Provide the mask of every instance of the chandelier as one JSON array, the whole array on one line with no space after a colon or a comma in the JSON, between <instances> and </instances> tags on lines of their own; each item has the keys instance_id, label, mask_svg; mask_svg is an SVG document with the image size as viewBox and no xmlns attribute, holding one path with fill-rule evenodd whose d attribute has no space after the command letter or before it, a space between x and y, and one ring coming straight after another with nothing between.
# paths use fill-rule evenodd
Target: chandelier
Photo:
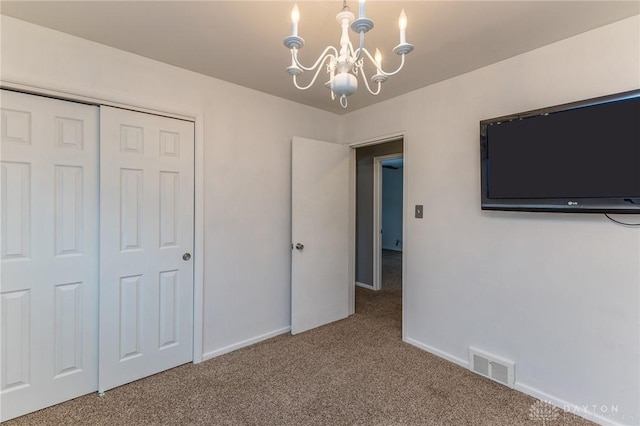
<instances>
[{"instance_id":1,"label":"chandelier","mask_svg":"<svg viewBox=\"0 0 640 426\"><path fill-rule=\"evenodd\" d=\"M304 46L304 41L298 34L298 25L300 18L298 6L294 5L291 15L292 29L292 34L284 39L284 45L291 51L292 63L286 70L293 78L294 86L302 91L310 88L315 82L324 63L330 79L324 84L331 90L331 99L339 98L340 106L347 108L347 97L355 92L358 87L357 75L361 75L367 89L373 96L380 93L382 83L386 81L388 77L396 74L404 67L405 55L413 50L414 46L406 42L406 35L407 19L403 9L400 15L399 21L400 37L400 43L393 49L394 53L401 56L401 62L398 68L392 72L385 72L382 68L382 58L380 52L377 48L373 57L364 46L365 33L374 28L374 22L365 16L365 0L359 0L359 17L355 20L355 15L350 11L345 0L343 0L343 9L335 16L342 29L339 51L335 46L327 46L312 67L305 67L298 61L298 50ZM372 89L365 75L364 64L365 57L371 61L376 69L376 74L371 77L371 82L375 90ZM298 84L297 77L305 71L315 71L312 81L305 87ZM359 35L359 47L355 50L350 40L348 32L349 27Z\"/></svg>"}]
</instances>

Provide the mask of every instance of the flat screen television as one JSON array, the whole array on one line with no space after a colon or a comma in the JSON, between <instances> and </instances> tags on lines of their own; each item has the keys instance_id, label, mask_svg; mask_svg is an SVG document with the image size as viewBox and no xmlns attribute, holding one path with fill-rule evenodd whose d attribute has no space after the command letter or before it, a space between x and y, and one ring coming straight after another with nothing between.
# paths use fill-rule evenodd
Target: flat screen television
<instances>
[{"instance_id":1,"label":"flat screen television","mask_svg":"<svg viewBox=\"0 0 640 426\"><path fill-rule=\"evenodd\" d=\"M481 169L481 207L485 210L502 210L601 213L640 213L640 89L627 92L480 121Z\"/></svg>"}]
</instances>

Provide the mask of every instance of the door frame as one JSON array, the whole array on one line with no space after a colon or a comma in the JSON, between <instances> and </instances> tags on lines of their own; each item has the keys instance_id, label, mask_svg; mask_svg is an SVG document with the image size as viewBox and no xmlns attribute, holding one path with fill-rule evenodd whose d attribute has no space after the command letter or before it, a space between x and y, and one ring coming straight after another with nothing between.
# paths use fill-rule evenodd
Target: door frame
<instances>
[{"instance_id":1,"label":"door frame","mask_svg":"<svg viewBox=\"0 0 640 426\"><path fill-rule=\"evenodd\" d=\"M203 257L204 249L204 114L200 111L196 111L181 113L170 113L171 106L161 105L158 109L152 108L145 108L138 105L111 101L112 100L84 96L74 92L61 91L8 81L0 80L0 88L21 92L27 94L45 96L57 99L99 106L103 105L172 118L194 122L194 207L193 288L194 292L193 301L193 364L203 362L203 330L204 312L203 308L204 294L204 261Z\"/></svg>"},{"instance_id":2,"label":"door frame","mask_svg":"<svg viewBox=\"0 0 640 426\"><path fill-rule=\"evenodd\" d=\"M356 280L355 273L356 221L356 149L363 147L385 143L400 139L403 139L403 218L402 229L403 237L402 276L402 340L406 340L406 285L406 273L407 256L404 255L408 246L407 233L407 227L408 197L405 195L408 194L407 164L409 163L408 140L407 134L405 130L399 130L399 131L384 135L353 142L346 144L351 148L350 155L350 204L349 208L350 226L349 236L350 254L350 263L351 267L349 287L349 315L355 314L355 294Z\"/></svg>"},{"instance_id":3,"label":"door frame","mask_svg":"<svg viewBox=\"0 0 640 426\"><path fill-rule=\"evenodd\" d=\"M373 158L373 182L374 186L373 195L373 290L381 290L382 286L382 196L383 198L382 181L383 176L382 167L382 162L386 160L395 159L403 159L403 154L401 153L378 156ZM403 226L404 224L404 208L403 210Z\"/></svg>"}]
</instances>

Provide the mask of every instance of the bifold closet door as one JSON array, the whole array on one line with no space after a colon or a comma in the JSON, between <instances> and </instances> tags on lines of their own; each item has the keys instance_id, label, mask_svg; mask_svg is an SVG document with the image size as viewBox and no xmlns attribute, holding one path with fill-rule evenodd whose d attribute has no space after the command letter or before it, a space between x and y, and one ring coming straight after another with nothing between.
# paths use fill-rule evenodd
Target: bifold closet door
<instances>
[{"instance_id":1,"label":"bifold closet door","mask_svg":"<svg viewBox=\"0 0 640 426\"><path fill-rule=\"evenodd\" d=\"M193 262L192 258L194 223L194 124L190 122L109 107L101 107L100 228L100 324L99 391L104 391L193 360Z\"/></svg>"},{"instance_id":2,"label":"bifold closet door","mask_svg":"<svg viewBox=\"0 0 640 426\"><path fill-rule=\"evenodd\" d=\"M1 206L0 363L0 380L1 420L6 420L97 390L98 370L98 217L98 107L1 90Z\"/></svg>"}]
</instances>

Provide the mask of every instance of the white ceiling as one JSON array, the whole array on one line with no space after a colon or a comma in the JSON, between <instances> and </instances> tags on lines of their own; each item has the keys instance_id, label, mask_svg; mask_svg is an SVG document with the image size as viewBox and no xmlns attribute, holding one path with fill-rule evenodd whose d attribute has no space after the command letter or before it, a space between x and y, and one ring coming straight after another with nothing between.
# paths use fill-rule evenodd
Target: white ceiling
<instances>
[{"instance_id":1,"label":"white ceiling","mask_svg":"<svg viewBox=\"0 0 640 426\"><path fill-rule=\"evenodd\" d=\"M260 91L340 114L360 108L496 62L542 46L640 13L640 1L543 1L367 1L367 16L375 21L375 28L366 35L366 45L373 50L378 46L382 52L385 68L394 69L400 59L390 51L398 42L397 20L401 9L405 8L408 19L407 41L415 45L415 50L408 56L405 68L383 85L382 95L370 96L363 87L350 97L348 110L343 110L336 101L332 101L320 78L315 87L304 92L295 89L285 69L290 63L290 54L282 42L290 31L290 12L295 0L287 1L14 1L1 0L1 13ZM326 1L297 0L300 10L300 35L306 43L300 54L301 61L308 67L328 44L338 45L340 31L334 16L342 9L342 0ZM357 14L357 0L348 0L352 11ZM310 72L299 77L303 83L312 77Z\"/></svg>"}]
</instances>

